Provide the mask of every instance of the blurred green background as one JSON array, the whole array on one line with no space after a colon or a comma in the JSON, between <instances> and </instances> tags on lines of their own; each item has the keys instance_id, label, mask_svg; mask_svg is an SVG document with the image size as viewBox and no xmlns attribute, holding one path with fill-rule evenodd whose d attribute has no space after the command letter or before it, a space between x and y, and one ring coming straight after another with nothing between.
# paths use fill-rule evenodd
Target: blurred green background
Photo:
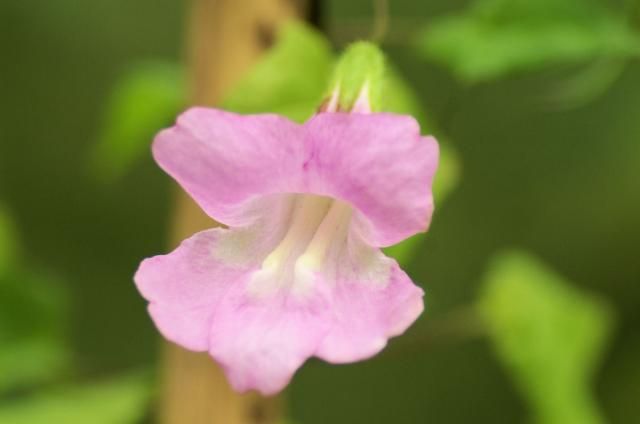
<instances>
[{"instance_id":1,"label":"blurred green background","mask_svg":"<svg viewBox=\"0 0 640 424\"><path fill-rule=\"evenodd\" d=\"M394 73L385 92L390 109L418 114L427 131L436 133L447 150L433 224L427 236L393 252L426 294L426 312L415 326L377 358L357 364L334 367L313 359L300 370L286 393L292 422L304 424L337 423L634 423L640 415L640 20L640 2L631 0L392 0L382 46ZM3 0L0 4L1 81L0 122L0 423L153 423L159 338L131 279L140 259L166 250L171 198L169 180L147 155L149 139L158 128L170 125L184 100L181 63L186 4L175 0ZM247 112L268 108L296 116L322 89L332 61L322 36L303 28L287 39L283 34L273 51L227 100L226 107ZM375 22L374 1L320 1L322 28L335 49L370 35ZM317 75L292 66L284 84L295 89L296 107L252 103L242 94L253 86L269 86L270 65L279 60L304 66L314 62Z\"/></svg>"}]
</instances>

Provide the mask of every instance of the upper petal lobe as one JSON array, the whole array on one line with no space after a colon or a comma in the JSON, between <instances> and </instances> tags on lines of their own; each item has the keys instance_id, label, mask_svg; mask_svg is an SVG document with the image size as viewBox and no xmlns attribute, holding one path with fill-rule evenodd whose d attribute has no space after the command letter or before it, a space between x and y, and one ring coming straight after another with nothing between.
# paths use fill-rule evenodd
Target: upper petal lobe
<instances>
[{"instance_id":1,"label":"upper petal lobe","mask_svg":"<svg viewBox=\"0 0 640 424\"><path fill-rule=\"evenodd\" d=\"M384 113L366 114L325 113L317 115L305 124L305 134L309 157L306 165L308 190L338 198L350 203L360 212L362 235L370 245L385 246L394 244L418 232L427 231L433 209L431 186L438 161L438 145L433 137L421 137L417 122L411 117Z\"/></svg>"},{"instance_id":2,"label":"upper petal lobe","mask_svg":"<svg viewBox=\"0 0 640 424\"><path fill-rule=\"evenodd\" d=\"M427 231L433 209L431 185L438 161L438 145L433 137L421 137L417 122L411 117L384 113L366 114L320 113L301 126L277 115L239 115L214 109L193 108L181 115L174 127L163 131L157 136L153 146L154 156L162 168L179 182L211 217L229 226L245 226L254 218L243 213L246 201L275 193L306 193L330 196L348 202L358 211L359 217L357 224L368 243L377 246L392 245L418 232Z\"/></svg>"},{"instance_id":3,"label":"upper petal lobe","mask_svg":"<svg viewBox=\"0 0 640 424\"><path fill-rule=\"evenodd\" d=\"M188 110L179 117L175 126L160 132L153 143L153 155L158 164L186 190L209 216L229 226L245 226L251 220L240 211L248 200L271 194L293 192L300 186L297 180L304 158L303 146L300 142L301 126L277 115L240 115L215 109L193 108Z\"/></svg>"},{"instance_id":4,"label":"upper petal lobe","mask_svg":"<svg viewBox=\"0 0 640 424\"><path fill-rule=\"evenodd\" d=\"M287 385L295 372L315 351L331 325L328 298L324 287L316 286L313 292L304 297L293 296L284 290L261 298L254 295L242 284L237 284L217 310L211 327L209 352L223 367L233 387L239 391L255 389L266 395L277 393Z\"/></svg>"}]
</instances>

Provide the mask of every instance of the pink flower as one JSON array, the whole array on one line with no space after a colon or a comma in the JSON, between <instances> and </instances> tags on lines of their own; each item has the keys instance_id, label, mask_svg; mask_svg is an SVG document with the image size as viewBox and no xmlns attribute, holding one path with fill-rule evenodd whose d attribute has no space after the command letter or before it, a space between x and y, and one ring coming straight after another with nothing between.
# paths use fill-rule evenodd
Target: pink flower
<instances>
[{"instance_id":1,"label":"pink flower","mask_svg":"<svg viewBox=\"0 0 640 424\"><path fill-rule=\"evenodd\" d=\"M161 132L153 143L153 155L160 166L178 182L209 215L229 228L214 228L193 235L171 253L143 260L134 278L138 288L149 303L149 311L160 332L169 340L193 351L206 351L222 365L233 387L239 391L254 389L268 395L282 390L305 360L313 355L332 363L347 363L371 357L385 347L388 338L403 333L423 311L423 290L415 286L394 260L385 256L378 248L393 245L418 232L427 231L433 208L431 186L438 159L438 145L433 137L421 137L418 123L411 117L382 113L319 113L302 126L273 114L243 116L214 109L192 108L179 117L175 126Z\"/></svg>"}]
</instances>

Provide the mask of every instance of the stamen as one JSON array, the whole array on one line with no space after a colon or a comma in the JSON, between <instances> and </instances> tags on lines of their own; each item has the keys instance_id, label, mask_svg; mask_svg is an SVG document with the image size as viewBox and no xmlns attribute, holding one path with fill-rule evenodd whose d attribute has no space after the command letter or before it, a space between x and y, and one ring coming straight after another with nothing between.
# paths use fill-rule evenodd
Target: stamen
<instances>
[{"instance_id":1,"label":"stamen","mask_svg":"<svg viewBox=\"0 0 640 424\"><path fill-rule=\"evenodd\" d=\"M335 243L340 243L345 240L351 216L351 209L348 204L330 198L312 195L297 195L291 216L289 229L279 244L263 261L261 269L255 272L251 279L249 288L255 295L266 295L282 288L288 288L293 293L305 294L315 280L314 276L316 271L320 270L327 260L327 253Z\"/></svg>"},{"instance_id":2,"label":"stamen","mask_svg":"<svg viewBox=\"0 0 640 424\"><path fill-rule=\"evenodd\" d=\"M295 265L296 273L300 272L304 270L316 271L320 269L326 259L327 253L333 242L338 239L341 235L345 235L349 224L352 210L348 204L337 200L334 200L330 209L323 221L320 224L311 241L302 255L297 260Z\"/></svg>"},{"instance_id":3,"label":"stamen","mask_svg":"<svg viewBox=\"0 0 640 424\"><path fill-rule=\"evenodd\" d=\"M292 215L292 220L291 225L285 236L278 246L267 256L262 265L262 269L277 267L288 259L294 248L301 242L306 244L313 235L327 213L331 203L331 199L325 197L301 195L296 201Z\"/></svg>"}]
</instances>

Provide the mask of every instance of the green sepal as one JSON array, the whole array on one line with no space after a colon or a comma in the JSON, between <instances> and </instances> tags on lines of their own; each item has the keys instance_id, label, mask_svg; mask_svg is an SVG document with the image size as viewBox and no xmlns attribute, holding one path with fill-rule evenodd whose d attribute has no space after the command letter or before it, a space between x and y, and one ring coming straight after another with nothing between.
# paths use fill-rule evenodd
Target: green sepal
<instances>
[{"instance_id":1,"label":"green sepal","mask_svg":"<svg viewBox=\"0 0 640 424\"><path fill-rule=\"evenodd\" d=\"M382 94L385 72L385 57L381 50L373 43L361 41L350 45L339 58L334 71L329 90L326 94L328 98L338 93L338 110L350 110L365 88L373 112L382 110Z\"/></svg>"}]
</instances>

